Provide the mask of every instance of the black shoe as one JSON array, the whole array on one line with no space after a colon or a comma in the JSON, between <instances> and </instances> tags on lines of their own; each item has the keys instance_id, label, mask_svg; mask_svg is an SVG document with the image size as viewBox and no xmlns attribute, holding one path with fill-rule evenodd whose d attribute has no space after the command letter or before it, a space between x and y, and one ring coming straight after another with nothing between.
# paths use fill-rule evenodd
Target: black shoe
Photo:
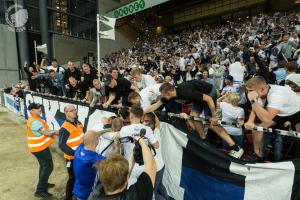
<instances>
[{"instance_id":1,"label":"black shoe","mask_svg":"<svg viewBox=\"0 0 300 200\"><path fill-rule=\"evenodd\" d=\"M47 192L36 192L35 195L35 197L44 198L48 198L52 196L52 194Z\"/></svg>"},{"instance_id":2,"label":"black shoe","mask_svg":"<svg viewBox=\"0 0 300 200\"><path fill-rule=\"evenodd\" d=\"M48 183L47 187L48 189L56 187L55 186L55 184L49 183Z\"/></svg>"},{"instance_id":3,"label":"black shoe","mask_svg":"<svg viewBox=\"0 0 300 200\"><path fill-rule=\"evenodd\" d=\"M251 154L253 155L250 155L246 161L253 163L264 163L264 158L259 156L255 153Z\"/></svg>"}]
</instances>

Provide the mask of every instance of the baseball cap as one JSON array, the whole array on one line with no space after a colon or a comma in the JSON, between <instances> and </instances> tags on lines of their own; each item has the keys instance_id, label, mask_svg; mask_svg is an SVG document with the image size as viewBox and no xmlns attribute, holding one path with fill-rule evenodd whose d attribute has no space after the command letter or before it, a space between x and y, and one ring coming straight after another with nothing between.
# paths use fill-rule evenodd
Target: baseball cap
<instances>
[{"instance_id":1,"label":"baseball cap","mask_svg":"<svg viewBox=\"0 0 300 200\"><path fill-rule=\"evenodd\" d=\"M113 78L111 74L107 74L103 77L102 81L104 84L106 86L110 84Z\"/></svg>"},{"instance_id":2,"label":"baseball cap","mask_svg":"<svg viewBox=\"0 0 300 200\"><path fill-rule=\"evenodd\" d=\"M28 106L28 110L37 109L39 109L43 106L40 104L36 103L32 103Z\"/></svg>"},{"instance_id":3,"label":"baseball cap","mask_svg":"<svg viewBox=\"0 0 300 200\"><path fill-rule=\"evenodd\" d=\"M235 80L234 79L233 76L229 75L228 75L224 78L231 81Z\"/></svg>"}]
</instances>

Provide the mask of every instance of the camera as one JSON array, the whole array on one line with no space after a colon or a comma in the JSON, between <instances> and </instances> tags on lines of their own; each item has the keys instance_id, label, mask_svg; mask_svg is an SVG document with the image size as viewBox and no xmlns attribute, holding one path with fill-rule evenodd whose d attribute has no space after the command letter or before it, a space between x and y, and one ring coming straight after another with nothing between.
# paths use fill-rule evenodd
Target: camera
<instances>
[{"instance_id":1,"label":"camera","mask_svg":"<svg viewBox=\"0 0 300 200\"><path fill-rule=\"evenodd\" d=\"M135 145L133 150L133 154L135 162L139 164L139 165L143 165L144 163L142 152L142 149L140 143L139 145L139 141L135 141ZM146 130L145 129L141 129L140 132L140 136L142 140L145 135L146 133Z\"/></svg>"},{"instance_id":2,"label":"camera","mask_svg":"<svg viewBox=\"0 0 300 200\"><path fill-rule=\"evenodd\" d=\"M135 145L133 151L133 155L135 162L139 164L139 165L143 165L144 163L142 152L142 150L141 146L138 141L135 141L133 137L129 136L130 137L124 137L119 139L119 141L121 144L124 143L134 143ZM146 131L145 129L141 129L139 135L137 135L141 137L141 139L148 139L144 137L146 133ZM150 145L149 144L149 148L153 150L154 154L155 157L156 153L156 152L154 148Z\"/></svg>"}]
</instances>

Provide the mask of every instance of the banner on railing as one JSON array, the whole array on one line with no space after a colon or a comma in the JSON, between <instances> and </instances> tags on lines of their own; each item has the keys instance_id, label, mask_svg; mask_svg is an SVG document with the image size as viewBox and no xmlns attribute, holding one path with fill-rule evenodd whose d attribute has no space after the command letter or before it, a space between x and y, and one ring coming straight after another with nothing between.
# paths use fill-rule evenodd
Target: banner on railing
<instances>
[{"instance_id":1,"label":"banner on railing","mask_svg":"<svg viewBox=\"0 0 300 200\"><path fill-rule=\"evenodd\" d=\"M164 120L161 124L161 142L162 154L165 164L165 170L163 180L164 185L167 189L169 196L177 200L185 199L194 200L239 200L268 199L277 200L300 199L300 164L299 160L275 163L250 164L243 161L232 158L224 154L214 147L206 143L201 142L196 135L187 134L176 127L176 123L172 123ZM84 129L87 130L98 123L102 117L109 117L115 115L114 110L103 110L89 107L83 103L66 99L36 94L27 93L25 96L25 117L28 117L27 107L32 101L43 105L43 117L52 129L58 130L64 119L63 111L66 104L73 104L78 109L78 118L84 125Z\"/></svg>"},{"instance_id":2,"label":"banner on railing","mask_svg":"<svg viewBox=\"0 0 300 200\"><path fill-rule=\"evenodd\" d=\"M19 98L20 97L15 97L11 95L7 94L4 93L4 103L5 107L6 107L10 110L19 115L23 116L24 114L24 103L23 99Z\"/></svg>"}]
</instances>

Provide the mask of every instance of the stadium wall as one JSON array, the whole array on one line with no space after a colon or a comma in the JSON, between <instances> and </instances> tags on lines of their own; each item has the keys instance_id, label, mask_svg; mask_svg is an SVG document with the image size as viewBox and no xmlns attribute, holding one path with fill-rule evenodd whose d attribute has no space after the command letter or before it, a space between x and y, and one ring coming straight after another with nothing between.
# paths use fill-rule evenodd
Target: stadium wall
<instances>
[{"instance_id":1,"label":"stadium wall","mask_svg":"<svg viewBox=\"0 0 300 200\"><path fill-rule=\"evenodd\" d=\"M74 37L67 36L58 34L53 34L52 38L53 52L53 57L58 59L59 63L64 64L62 63L67 63L70 58L76 61L83 60L84 57L88 57L88 55L92 54L96 61L97 51L97 45L96 41L81 39ZM116 41L101 39L100 41L101 51L101 58L108 54L121 50L123 48L128 48L132 47L135 40L137 36L136 31L126 23L126 20L123 20L120 24L117 20L115 35ZM99 4L99 13L104 14L111 10L117 8L121 6L116 2L104 0Z\"/></svg>"},{"instance_id":2,"label":"stadium wall","mask_svg":"<svg viewBox=\"0 0 300 200\"><path fill-rule=\"evenodd\" d=\"M218 1L211 1L208 3L202 3L192 7L190 7L174 13L173 18L173 23L176 24L192 21L197 19L216 15L229 12L243 8L252 6L258 4L262 4L266 2L266 0L250 0L252 1L246 0L220 0Z\"/></svg>"},{"instance_id":3,"label":"stadium wall","mask_svg":"<svg viewBox=\"0 0 300 200\"><path fill-rule=\"evenodd\" d=\"M96 58L97 54L97 45L95 41L86 40L73 37L56 34L53 34L53 54L54 58L58 59L59 63L67 63L68 59L72 59L75 61L79 61L83 60L83 57L87 57L88 53L92 53Z\"/></svg>"},{"instance_id":4,"label":"stadium wall","mask_svg":"<svg viewBox=\"0 0 300 200\"><path fill-rule=\"evenodd\" d=\"M18 55L17 46L17 42L15 32L13 32L8 29L8 25L6 25L0 24L0 77L0 87L10 86L13 84L17 83L19 80Z\"/></svg>"},{"instance_id":5,"label":"stadium wall","mask_svg":"<svg viewBox=\"0 0 300 200\"><path fill-rule=\"evenodd\" d=\"M267 0L266 7L269 11L274 12L279 12L277 11L286 12L299 11L300 5L300 3L294 3L298 0Z\"/></svg>"},{"instance_id":6,"label":"stadium wall","mask_svg":"<svg viewBox=\"0 0 300 200\"><path fill-rule=\"evenodd\" d=\"M116 27L115 35L116 39L115 41L102 39L100 40L101 48L101 57L103 57L108 54L115 52L122 49L123 48L128 48L132 47L137 35L136 31L129 25L126 23L126 19L125 19L120 22L120 20L117 20ZM117 3L117 2L109 0L101 0L101 4L99 3L98 2L99 8L99 13L103 15L104 15L108 12L122 6L122 5Z\"/></svg>"}]
</instances>

